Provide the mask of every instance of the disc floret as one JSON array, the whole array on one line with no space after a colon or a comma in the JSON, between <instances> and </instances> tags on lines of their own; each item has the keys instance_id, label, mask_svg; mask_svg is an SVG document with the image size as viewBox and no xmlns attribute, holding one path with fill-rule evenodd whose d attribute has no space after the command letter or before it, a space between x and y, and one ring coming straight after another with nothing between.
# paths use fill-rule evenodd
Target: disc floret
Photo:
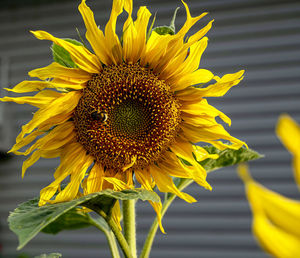
<instances>
[{"instance_id":1,"label":"disc floret","mask_svg":"<svg viewBox=\"0 0 300 258\"><path fill-rule=\"evenodd\" d=\"M101 73L95 74L91 80L87 83L87 87L83 90L83 94L74 113L74 120L77 133L77 139L94 158L98 162L107 168L122 169L135 160L133 167L143 168L158 160L162 153L169 145L175 137L179 127L180 119L179 103L168 85L150 70L137 64L124 64L105 67Z\"/></svg>"}]
</instances>

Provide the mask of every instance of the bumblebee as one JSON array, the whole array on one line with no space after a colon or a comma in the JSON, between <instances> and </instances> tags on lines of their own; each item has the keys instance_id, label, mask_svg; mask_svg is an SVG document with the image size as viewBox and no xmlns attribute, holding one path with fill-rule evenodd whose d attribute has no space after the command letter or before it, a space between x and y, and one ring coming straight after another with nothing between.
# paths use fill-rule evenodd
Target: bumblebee
<instances>
[{"instance_id":1,"label":"bumblebee","mask_svg":"<svg viewBox=\"0 0 300 258\"><path fill-rule=\"evenodd\" d=\"M104 123L106 120L107 122L108 117L106 112L104 111L98 112L100 111L95 111L91 113L91 116L92 120L98 121Z\"/></svg>"}]
</instances>

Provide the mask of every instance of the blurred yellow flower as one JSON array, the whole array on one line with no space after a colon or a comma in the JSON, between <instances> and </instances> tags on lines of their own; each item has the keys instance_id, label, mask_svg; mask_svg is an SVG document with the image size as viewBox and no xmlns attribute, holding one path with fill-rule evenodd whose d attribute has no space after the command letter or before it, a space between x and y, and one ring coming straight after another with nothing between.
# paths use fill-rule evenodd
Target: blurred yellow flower
<instances>
[{"instance_id":1,"label":"blurred yellow flower","mask_svg":"<svg viewBox=\"0 0 300 258\"><path fill-rule=\"evenodd\" d=\"M253 216L253 222L252 226L254 234L264 250L276 257L281 258L295 258L300 257L300 202L295 200L290 199L268 189L256 182L249 174L247 165L243 164L238 166L238 171L246 186L246 194L252 210ZM299 187L300 171L299 167L300 161L300 148L300 129L296 122L288 115L282 115L279 119L276 131L281 140L294 157L295 177Z\"/></svg>"},{"instance_id":2,"label":"blurred yellow flower","mask_svg":"<svg viewBox=\"0 0 300 258\"><path fill-rule=\"evenodd\" d=\"M300 186L300 126L288 115L281 115L278 122L276 129L276 132L278 136L281 140L284 145L290 152L293 156L293 164L295 180L299 188Z\"/></svg>"},{"instance_id":3,"label":"blurred yellow flower","mask_svg":"<svg viewBox=\"0 0 300 258\"><path fill-rule=\"evenodd\" d=\"M46 67L30 71L29 75L43 81L24 81L9 90L17 93L38 92L34 97L5 97L0 101L13 101L20 104L29 104L39 108L29 123L24 125L11 151L18 155L32 155L23 163L22 174L41 157L46 158L60 157L60 164L54 174L54 181L40 192L40 205L71 200L80 195L100 191L107 188L118 190L133 187L133 173L142 187L151 191L155 184L161 192L170 192L189 202L196 202L193 197L178 190L171 177L190 178L205 188L212 189L206 180L206 170L197 162L212 157L202 147L197 147L197 161L193 158L194 144L198 142L206 142L222 149L230 148L238 149L245 143L228 134L221 124L214 119L218 116L230 125L230 119L224 114L207 103L206 97L220 97L242 80L244 71L219 77L204 69L198 69L201 57L208 43L208 38L203 36L211 29L212 21L187 39L186 34L194 24L208 13L204 13L196 17L191 16L188 6L184 3L187 18L182 28L175 34L162 35L153 30L148 38L148 24L151 14L145 6L139 8L136 21L132 19L133 0L114 0L110 18L103 32L97 25L93 13L83 0L78 7L87 29L86 37L94 52L90 52L85 46L75 45L65 40L57 38L44 31L31 32L40 40L49 40L68 51L77 68L67 68L55 62ZM122 41L116 34L117 18L124 10L128 13L123 28ZM161 204L151 203L160 218ZM212 84L204 88L197 88L192 85L207 83L214 80ZM64 189L60 189L61 182L70 176L70 181ZM31 143L37 141L23 153L18 150ZM183 163L182 159L188 161L189 166ZM223 139L232 144L224 144Z\"/></svg>"}]
</instances>

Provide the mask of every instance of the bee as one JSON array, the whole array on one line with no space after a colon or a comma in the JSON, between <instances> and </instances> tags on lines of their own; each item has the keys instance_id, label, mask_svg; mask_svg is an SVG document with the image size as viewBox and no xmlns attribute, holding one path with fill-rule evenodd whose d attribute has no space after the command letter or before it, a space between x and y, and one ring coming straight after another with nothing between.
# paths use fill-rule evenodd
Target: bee
<instances>
[{"instance_id":1,"label":"bee","mask_svg":"<svg viewBox=\"0 0 300 258\"><path fill-rule=\"evenodd\" d=\"M91 116L92 120L98 121L102 123L105 123L103 122L107 121L108 117L107 113L104 111L95 111L91 113Z\"/></svg>"}]
</instances>

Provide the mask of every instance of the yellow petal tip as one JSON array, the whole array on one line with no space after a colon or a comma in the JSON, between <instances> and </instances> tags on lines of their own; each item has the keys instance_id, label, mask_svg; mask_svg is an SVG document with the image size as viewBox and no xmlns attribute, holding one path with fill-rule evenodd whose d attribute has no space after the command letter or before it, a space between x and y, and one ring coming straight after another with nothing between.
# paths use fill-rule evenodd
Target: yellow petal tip
<instances>
[{"instance_id":1,"label":"yellow petal tip","mask_svg":"<svg viewBox=\"0 0 300 258\"><path fill-rule=\"evenodd\" d=\"M245 183L253 180L250 174L248 169L248 165L244 163L239 165L238 164L237 171L238 169L238 173L240 177Z\"/></svg>"}]
</instances>

